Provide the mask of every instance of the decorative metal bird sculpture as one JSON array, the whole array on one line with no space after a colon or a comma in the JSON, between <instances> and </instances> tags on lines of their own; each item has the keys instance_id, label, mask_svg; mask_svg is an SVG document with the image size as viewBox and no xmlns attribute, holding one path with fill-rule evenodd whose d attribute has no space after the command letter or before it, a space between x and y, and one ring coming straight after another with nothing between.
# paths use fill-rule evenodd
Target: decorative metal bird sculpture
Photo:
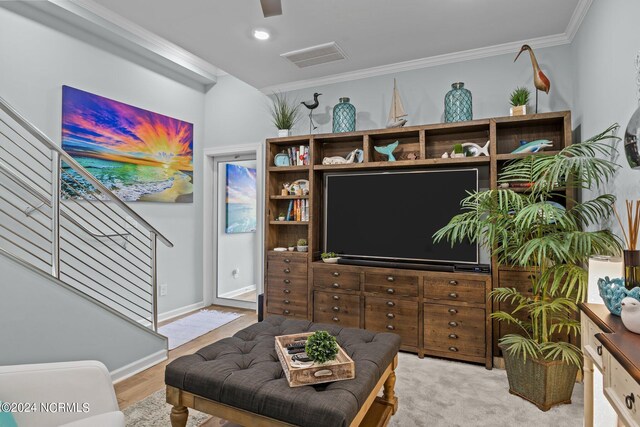
<instances>
[{"instance_id":1,"label":"decorative metal bird sculpture","mask_svg":"<svg viewBox=\"0 0 640 427\"><path fill-rule=\"evenodd\" d=\"M319 106L319 102L318 97L323 94L319 93L314 93L313 96L313 101L304 101L300 103L310 110L309 112L310 128L310 134L311 134L313 130L317 129L317 127L314 123L312 118L313 110L317 108Z\"/></svg>"},{"instance_id":2,"label":"decorative metal bird sculpture","mask_svg":"<svg viewBox=\"0 0 640 427\"><path fill-rule=\"evenodd\" d=\"M524 44L518 54L514 60L514 63L523 52L528 50L531 59L534 75L534 84L536 88L536 114L538 111L538 91L543 91L548 94L550 90L551 83L547 76L542 72L539 66L534 53L532 49L528 44Z\"/></svg>"}]
</instances>

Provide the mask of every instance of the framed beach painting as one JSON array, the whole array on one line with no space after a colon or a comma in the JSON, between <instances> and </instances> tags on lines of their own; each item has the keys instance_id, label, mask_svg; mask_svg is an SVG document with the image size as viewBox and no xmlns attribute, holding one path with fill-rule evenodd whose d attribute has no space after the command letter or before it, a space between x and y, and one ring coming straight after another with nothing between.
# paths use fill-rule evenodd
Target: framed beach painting
<instances>
[{"instance_id":1,"label":"framed beach painting","mask_svg":"<svg viewBox=\"0 0 640 427\"><path fill-rule=\"evenodd\" d=\"M231 163L226 163L226 223L225 232L229 234L234 233L241 233L256 232L256 227L257 216L256 209L256 169L242 166Z\"/></svg>"},{"instance_id":2,"label":"framed beach painting","mask_svg":"<svg viewBox=\"0 0 640 427\"><path fill-rule=\"evenodd\" d=\"M180 203L189 203L193 201L193 124L139 108L67 86L63 86L62 127L62 148L103 184L123 200L129 202L138 201ZM78 174L63 163L61 182L63 197L92 198L91 186Z\"/></svg>"}]
</instances>

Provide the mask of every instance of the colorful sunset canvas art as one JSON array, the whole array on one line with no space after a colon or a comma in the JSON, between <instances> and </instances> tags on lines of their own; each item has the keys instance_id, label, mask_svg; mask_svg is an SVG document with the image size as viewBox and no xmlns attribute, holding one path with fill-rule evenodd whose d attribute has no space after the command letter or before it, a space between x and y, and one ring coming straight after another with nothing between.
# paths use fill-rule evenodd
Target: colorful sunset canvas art
<instances>
[{"instance_id":1,"label":"colorful sunset canvas art","mask_svg":"<svg viewBox=\"0 0 640 427\"><path fill-rule=\"evenodd\" d=\"M230 163L226 163L226 233L240 233L255 232L257 219L256 208L256 169L242 166Z\"/></svg>"},{"instance_id":2,"label":"colorful sunset canvas art","mask_svg":"<svg viewBox=\"0 0 640 427\"><path fill-rule=\"evenodd\" d=\"M102 183L124 201L175 202L193 202L193 124L63 85L62 132L62 148ZM86 198L92 197L87 190L88 183L78 174L63 164L62 181L63 193L69 197Z\"/></svg>"}]
</instances>

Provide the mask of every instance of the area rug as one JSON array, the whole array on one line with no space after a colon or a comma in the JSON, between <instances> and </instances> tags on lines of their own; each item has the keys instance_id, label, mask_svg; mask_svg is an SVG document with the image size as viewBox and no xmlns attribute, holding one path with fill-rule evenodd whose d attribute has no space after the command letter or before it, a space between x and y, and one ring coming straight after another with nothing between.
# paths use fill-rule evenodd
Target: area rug
<instances>
[{"instance_id":1,"label":"area rug","mask_svg":"<svg viewBox=\"0 0 640 427\"><path fill-rule=\"evenodd\" d=\"M391 419L389 426L469 427L544 427L548 426L561 427L583 427L583 389L581 384L575 384L571 405L556 406L547 412L542 412L534 405L509 393L506 371L497 369L487 370L482 366L429 358L420 359L410 354L400 353L397 371L396 393L399 400L399 409Z\"/></svg>"},{"instance_id":2,"label":"area rug","mask_svg":"<svg viewBox=\"0 0 640 427\"><path fill-rule=\"evenodd\" d=\"M544 413L530 403L509 393L506 371L497 369L487 370L482 366L428 358L420 359L415 355L400 352L395 389L399 402L398 412L391 419L389 426L406 427L514 427L583 427L583 389L581 384L575 385L571 404L558 406ZM126 409L127 426L144 427L170 427L168 415L171 406L164 402L164 389ZM231 426L224 421L214 417L205 423L207 417L197 411L189 410L191 427L204 423L202 427ZM137 415L134 420L130 411Z\"/></svg>"},{"instance_id":3,"label":"area rug","mask_svg":"<svg viewBox=\"0 0 640 427\"><path fill-rule=\"evenodd\" d=\"M242 316L240 313L228 312L223 312L215 310L202 310L200 311L159 328L158 332L163 335L168 337L168 344L169 350L173 349L197 338Z\"/></svg>"},{"instance_id":4,"label":"area rug","mask_svg":"<svg viewBox=\"0 0 640 427\"><path fill-rule=\"evenodd\" d=\"M164 389L156 392L144 399L130 406L123 411L125 416L125 425L128 427L171 427L170 419L169 417L172 406L166 402L166 395ZM211 417L201 412L189 409L189 415L187 427L196 427L200 426ZM218 419L214 419L206 423L206 426L218 426L225 425L225 421Z\"/></svg>"}]
</instances>

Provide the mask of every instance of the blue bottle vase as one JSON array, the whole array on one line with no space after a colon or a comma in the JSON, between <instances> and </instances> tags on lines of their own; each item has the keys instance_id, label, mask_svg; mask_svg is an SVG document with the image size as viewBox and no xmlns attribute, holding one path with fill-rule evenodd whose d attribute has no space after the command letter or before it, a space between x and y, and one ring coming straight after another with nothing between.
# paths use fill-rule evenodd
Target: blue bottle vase
<instances>
[{"instance_id":1,"label":"blue bottle vase","mask_svg":"<svg viewBox=\"0 0 640 427\"><path fill-rule=\"evenodd\" d=\"M351 100L347 97L339 98L339 103L333 108L333 133L352 132L356 130L356 110L354 106L348 102Z\"/></svg>"},{"instance_id":2,"label":"blue bottle vase","mask_svg":"<svg viewBox=\"0 0 640 427\"><path fill-rule=\"evenodd\" d=\"M473 119L472 110L472 95L470 91L464 87L464 82L452 83L452 89L445 95L445 122L452 122L469 121Z\"/></svg>"}]
</instances>

